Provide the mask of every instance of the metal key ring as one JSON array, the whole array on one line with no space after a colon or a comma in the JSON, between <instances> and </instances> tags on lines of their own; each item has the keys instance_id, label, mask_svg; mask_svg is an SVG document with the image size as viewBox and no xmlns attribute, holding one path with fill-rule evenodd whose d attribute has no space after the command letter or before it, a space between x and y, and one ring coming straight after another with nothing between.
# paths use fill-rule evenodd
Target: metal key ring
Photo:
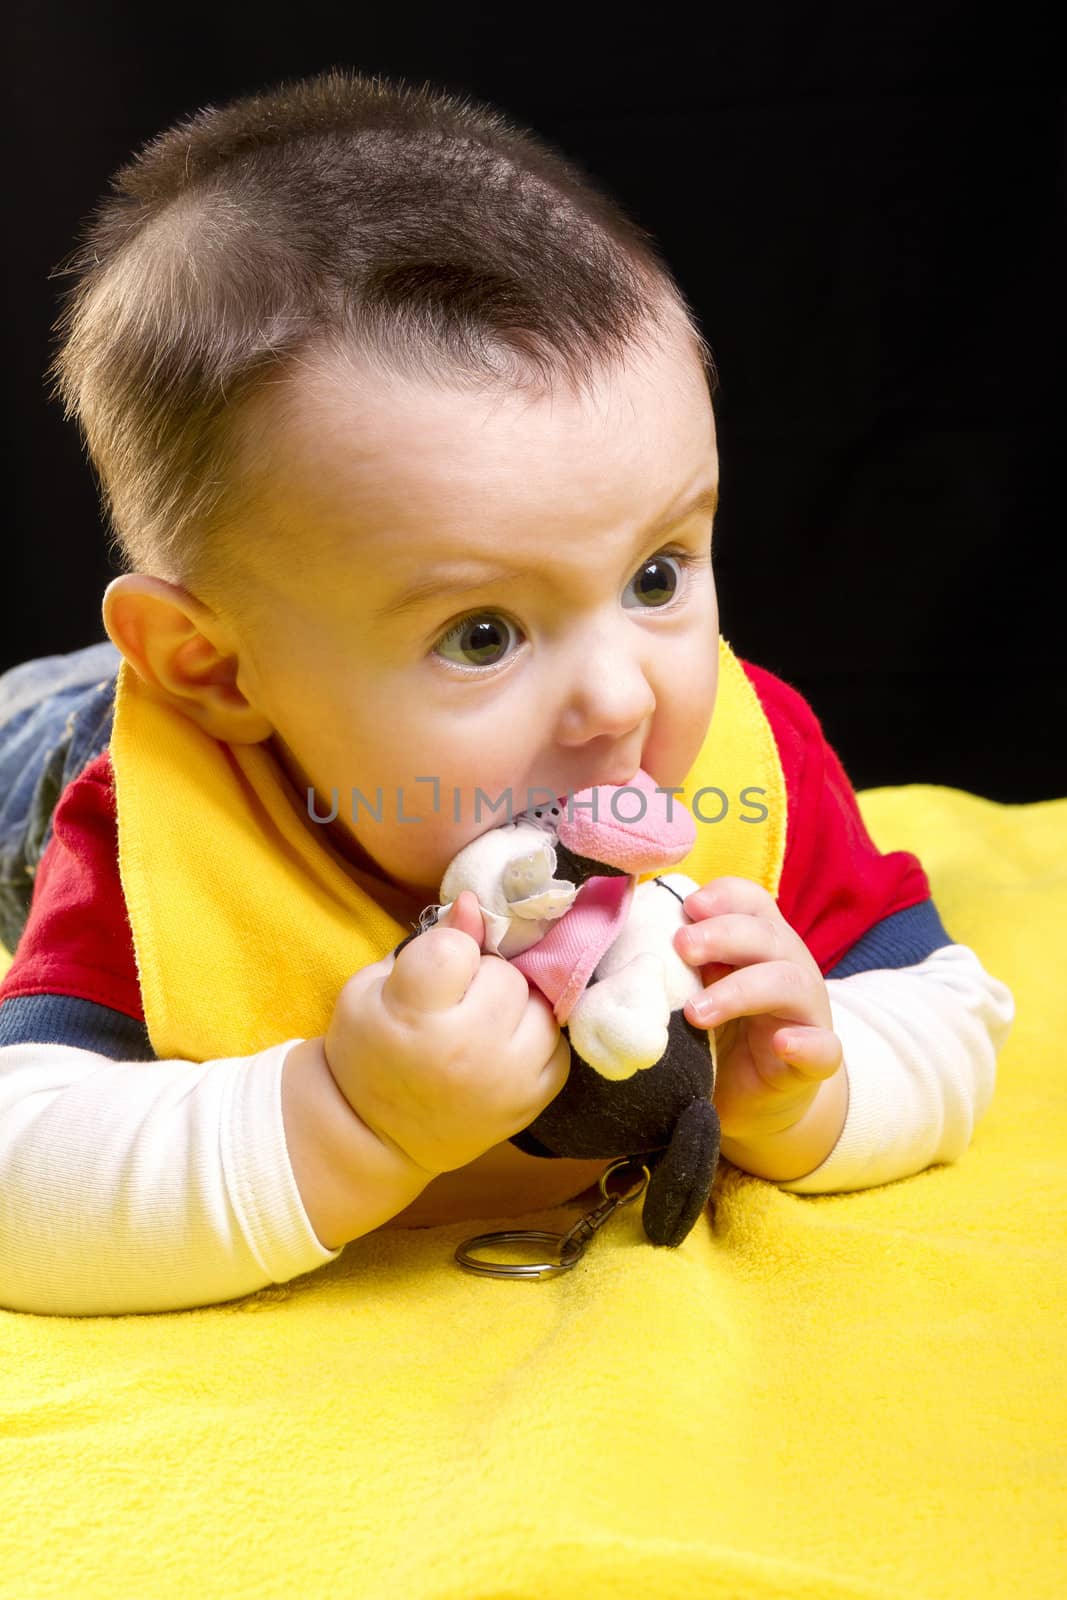
<instances>
[{"instance_id":1,"label":"metal key ring","mask_svg":"<svg viewBox=\"0 0 1067 1600\"><path fill-rule=\"evenodd\" d=\"M482 1248L518 1243L536 1243L559 1247L566 1235L537 1230L515 1230L487 1233L464 1241L455 1251L455 1261L466 1270L480 1275L496 1277L541 1279L556 1276L570 1269L584 1252L577 1248L565 1258L561 1252L556 1262L512 1263L478 1260L470 1253Z\"/></svg>"},{"instance_id":2,"label":"metal key ring","mask_svg":"<svg viewBox=\"0 0 1067 1600\"><path fill-rule=\"evenodd\" d=\"M614 1173L634 1163L635 1158L625 1157L612 1162L599 1177L598 1186L605 1200L592 1211L582 1215L567 1233L560 1234L539 1230L508 1230L483 1234L464 1241L455 1250L454 1259L463 1269L479 1275L504 1278L541 1279L553 1277L571 1269L581 1257L596 1232L618 1207L636 1201L644 1192L649 1180L649 1168L642 1163L637 1163L642 1175L629 1191L616 1195L609 1194L606 1183ZM518 1243L535 1243L558 1247L557 1259L545 1262L511 1263L476 1259L472 1252L489 1247Z\"/></svg>"}]
</instances>

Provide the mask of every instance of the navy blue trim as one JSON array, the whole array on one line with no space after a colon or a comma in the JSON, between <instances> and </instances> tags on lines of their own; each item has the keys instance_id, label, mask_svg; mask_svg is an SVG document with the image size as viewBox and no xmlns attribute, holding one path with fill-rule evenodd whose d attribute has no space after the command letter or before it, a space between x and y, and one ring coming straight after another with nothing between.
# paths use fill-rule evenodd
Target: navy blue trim
<instances>
[{"instance_id":1,"label":"navy blue trim","mask_svg":"<svg viewBox=\"0 0 1067 1600\"><path fill-rule=\"evenodd\" d=\"M945 930L932 898L884 918L868 930L825 977L840 978L868 970L899 968L919 963L934 951L957 942Z\"/></svg>"},{"instance_id":2,"label":"navy blue trim","mask_svg":"<svg viewBox=\"0 0 1067 1600\"><path fill-rule=\"evenodd\" d=\"M11 996L0 1005L0 1047L23 1043L45 1044L55 1043L96 1052L118 1061L158 1059L150 1043L146 1025L113 1008L77 997L53 994Z\"/></svg>"}]
</instances>

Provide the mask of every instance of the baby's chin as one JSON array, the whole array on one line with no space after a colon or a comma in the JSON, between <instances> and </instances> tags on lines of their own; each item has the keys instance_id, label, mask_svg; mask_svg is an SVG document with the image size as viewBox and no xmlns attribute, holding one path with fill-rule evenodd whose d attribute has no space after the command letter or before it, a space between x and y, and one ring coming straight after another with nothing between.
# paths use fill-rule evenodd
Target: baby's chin
<instances>
[{"instance_id":1,"label":"baby's chin","mask_svg":"<svg viewBox=\"0 0 1067 1600\"><path fill-rule=\"evenodd\" d=\"M450 841L430 853L430 860L404 861L374 860L366 849L361 849L362 860L358 864L394 895L418 904L422 908L439 902L441 882L453 858L469 841L462 837L454 841ZM471 838L478 835L472 831Z\"/></svg>"},{"instance_id":2,"label":"baby's chin","mask_svg":"<svg viewBox=\"0 0 1067 1600\"><path fill-rule=\"evenodd\" d=\"M415 924L425 909L440 902L440 885L415 882L387 872L375 862L369 866L360 863L360 874L364 886L372 896L394 919L403 924Z\"/></svg>"},{"instance_id":3,"label":"baby's chin","mask_svg":"<svg viewBox=\"0 0 1067 1600\"><path fill-rule=\"evenodd\" d=\"M435 897L440 883L431 885L423 881L421 872L412 876L402 868L391 870L389 866L375 858L355 834L339 824L339 819L335 819L327 828L330 844L349 866L387 891L390 899L420 901L421 906L431 903Z\"/></svg>"}]
</instances>

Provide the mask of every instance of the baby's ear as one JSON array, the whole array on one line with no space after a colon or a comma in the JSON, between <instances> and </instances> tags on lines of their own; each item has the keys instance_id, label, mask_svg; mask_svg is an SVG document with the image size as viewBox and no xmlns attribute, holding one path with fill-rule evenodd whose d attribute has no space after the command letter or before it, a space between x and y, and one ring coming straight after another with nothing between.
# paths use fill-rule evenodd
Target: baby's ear
<instances>
[{"instance_id":1,"label":"baby's ear","mask_svg":"<svg viewBox=\"0 0 1067 1600\"><path fill-rule=\"evenodd\" d=\"M231 744L257 744L271 737L274 730L269 718L250 701L238 683L240 661L229 627L184 588L142 573L121 574L107 585L102 605L103 622L110 639L147 690L199 725L209 736Z\"/></svg>"}]
</instances>

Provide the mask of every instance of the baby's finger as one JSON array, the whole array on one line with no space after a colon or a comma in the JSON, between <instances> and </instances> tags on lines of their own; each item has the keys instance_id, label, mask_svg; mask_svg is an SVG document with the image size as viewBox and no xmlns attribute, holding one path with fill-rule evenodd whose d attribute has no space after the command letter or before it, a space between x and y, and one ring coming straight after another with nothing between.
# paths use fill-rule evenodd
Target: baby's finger
<instances>
[{"instance_id":1,"label":"baby's finger","mask_svg":"<svg viewBox=\"0 0 1067 1600\"><path fill-rule=\"evenodd\" d=\"M790 961L769 961L737 969L685 1002L685 1015L697 1026L717 1026L727 1020L744 1016L780 1016L784 1022L823 1027L829 1019L829 1004L822 979L817 973Z\"/></svg>"},{"instance_id":2,"label":"baby's finger","mask_svg":"<svg viewBox=\"0 0 1067 1600\"><path fill-rule=\"evenodd\" d=\"M769 919L750 914L725 913L690 923L677 930L673 940L675 950L689 965L702 968L720 964L734 967L777 960L808 960L806 949L799 938L781 918ZM706 977L705 982L710 983L714 978Z\"/></svg>"},{"instance_id":3,"label":"baby's finger","mask_svg":"<svg viewBox=\"0 0 1067 1600\"><path fill-rule=\"evenodd\" d=\"M682 903L687 915L693 921L727 912L741 913L762 917L777 917L782 915L773 896L761 885L752 880L736 876L721 876L691 892Z\"/></svg>"},{"instance_id":4,"label":"baby's finger","mask_svg":"<svg viewBox=\"0 0 1067 1600\"><path fill-rule=\"evenodd\" d=\"M820 1079L831 1077L841 1065L843 1057L841 1041L833 1031L820 1027L791 1027L776 1032L771 1041L772 1048L778 1057L805 1077Z\"/></svg>"},{"instance_id":5,"label":"baby's finger","mask_svg":"<svg viewBox=\"0 0 1067 1600\"><path fill-rule=\"evenodd\" d=\"M480 948L484 938L484 922L477 897L472 890L462 890L436 925L460 930L473 938Z\"/></svg>"},{"instance_id":6,"label":"baby's finger","mask_svg":"<svg viewBox=\"0 0 1067 1600\"><path fill-rule=\"evenodd\" d=\"M500 956L482 954L476 976L461 999L461 1014L474 1035L505 1038L515 1034L534 995L538 995L554 1026L551 1009L538 991L532 988L520 970Z\"/></svg>"},{"instance_id":7,"label":"baby's finger","mask_svg":"<svg viewBox=\"0 0 1067 1600\"><path fill-rule=\"evenodd\" d=\"M479 947L472 936L455 928L436 926L423 933L401 950L390 973L386 976L382 989L383 1000L396 1015L418 1014L449 1009L461 1001L481 967L482 957Z\"/></svg>"},{"instance_id":8,"label":"baby's finger","mask_svg":"<svg viewBox=\"0 0 1067 1600\"><path fill-rule=\"evenodd\" d=\"M554 1098L563 1087L569 1075L571 1064L571 1049L568 1037L560 1031L551 1007L540 991L531 988L521 1020L512 1037L512 1044L518 1052L542 1063L536 1077L530 1086L540 1108Z\"/></svg>"}]
</instances>

